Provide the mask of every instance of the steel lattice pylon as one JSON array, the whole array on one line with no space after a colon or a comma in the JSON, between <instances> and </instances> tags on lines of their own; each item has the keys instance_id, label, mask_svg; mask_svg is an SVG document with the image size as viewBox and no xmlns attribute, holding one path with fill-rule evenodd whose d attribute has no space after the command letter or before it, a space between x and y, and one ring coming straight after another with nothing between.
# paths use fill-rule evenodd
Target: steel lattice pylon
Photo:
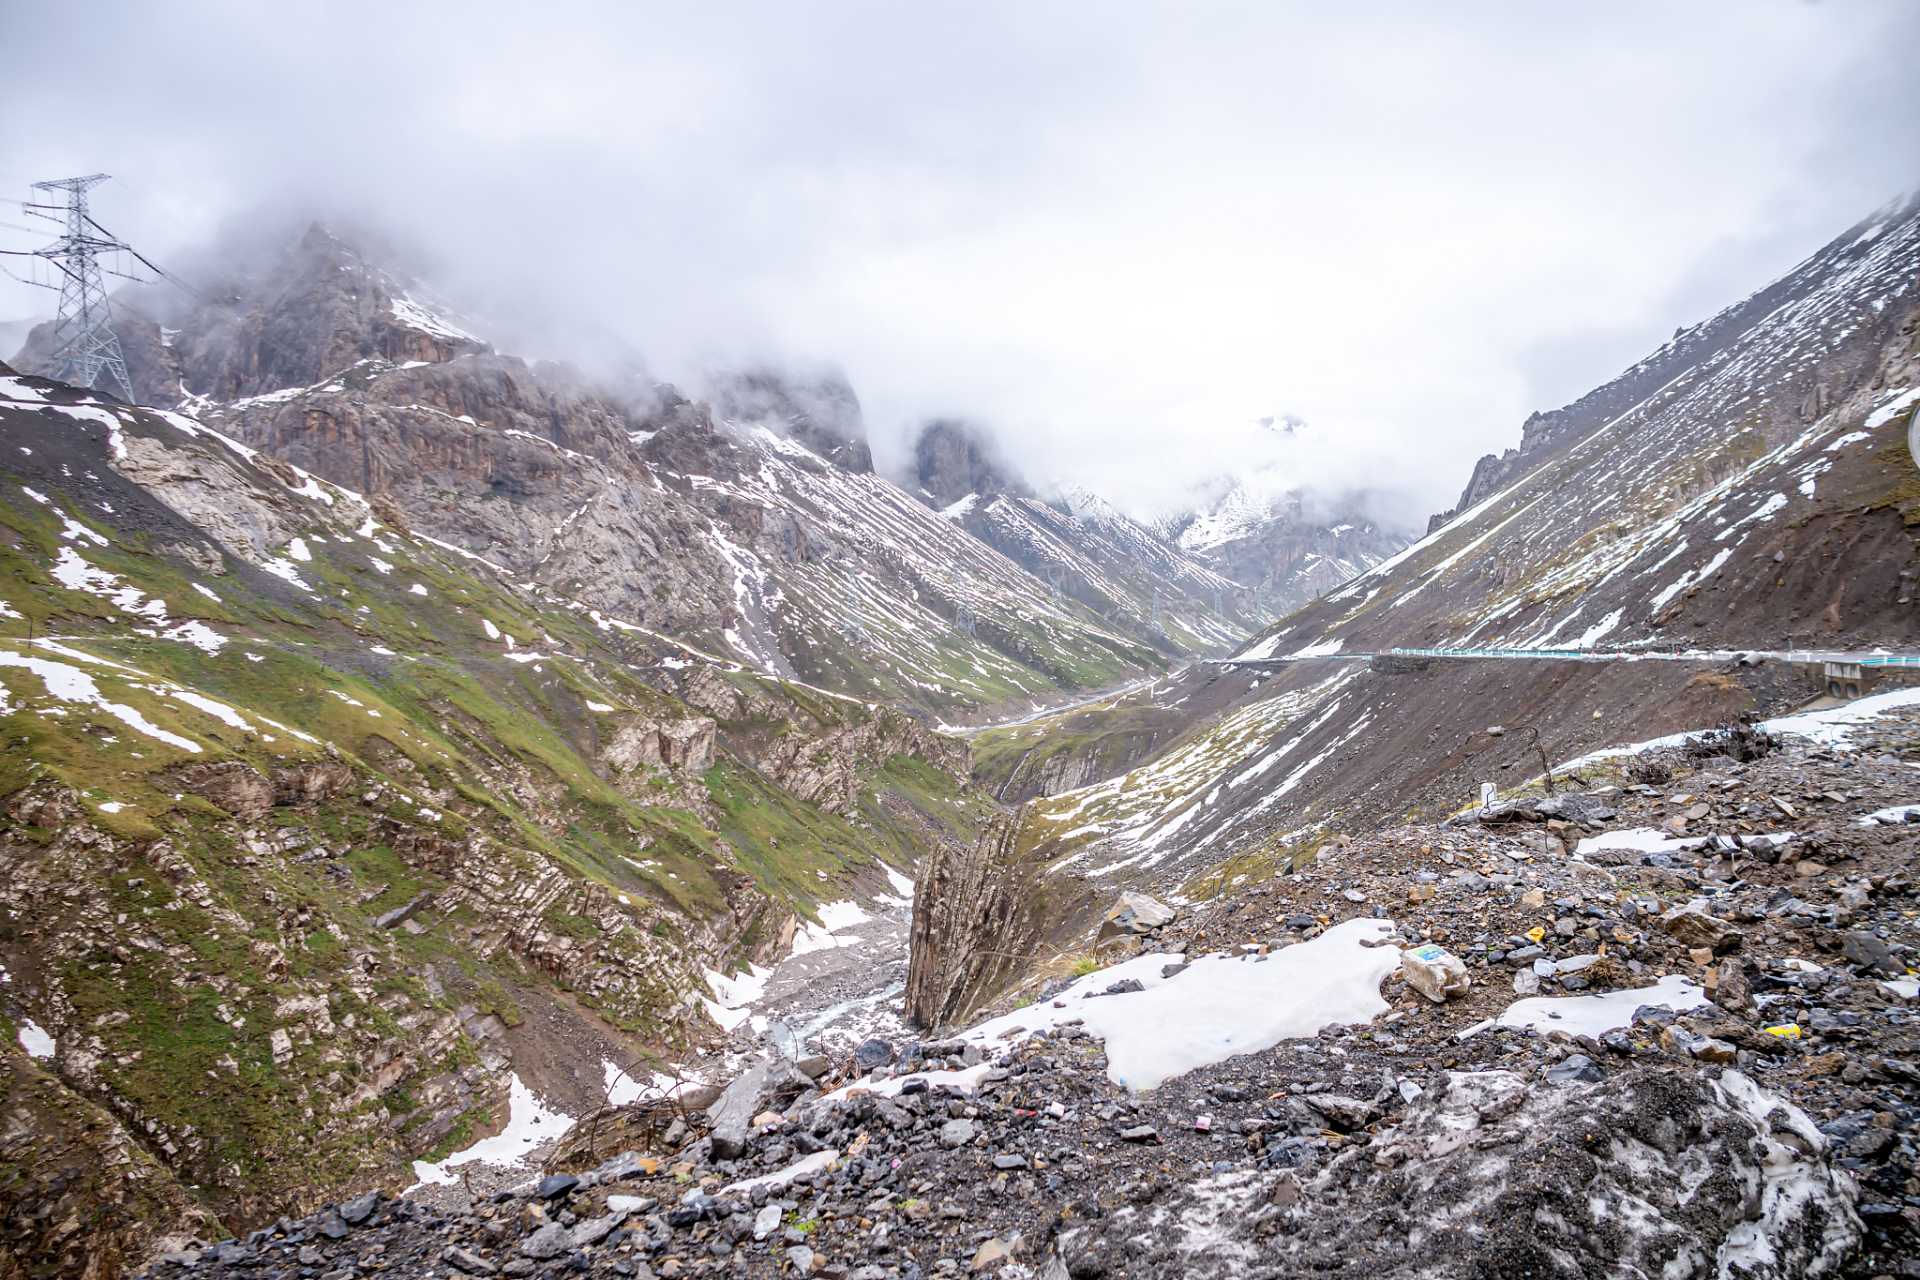
<instances>
[{"instance_id":1,"label":"steel lattice pylon","mask_svg":"<svg viewBox=\"0 0 1920 1280\"><path fill-rule=\"evenodd\" d=\"M50 377L98 392L102 375L118 387L119 397L131 404L134 398L120 345L111 325L110 308L97 255L132 249L101 230L88 215L87 192L110 175L97 175L34 183L35 192L65 193L65 235L34 254L51 262L62 274L59 308L54 331L55 350L50 361Z\"/></svg>"}]
</instances>

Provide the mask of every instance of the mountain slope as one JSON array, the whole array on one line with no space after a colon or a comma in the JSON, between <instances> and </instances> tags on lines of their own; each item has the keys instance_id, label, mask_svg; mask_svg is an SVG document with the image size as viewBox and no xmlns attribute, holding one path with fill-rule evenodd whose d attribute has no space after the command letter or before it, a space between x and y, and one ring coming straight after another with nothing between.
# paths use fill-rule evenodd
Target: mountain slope
<instances>
[{"instance_id":1,"label":"mountain slope","mask_svg":"<svg viewBox=\"0 0 1920 1280\"><path fill-rule=\"evenodd\" d=\"M1827 688L1822 666L1739 665L1711 649L1915 647L1920 477L1906 446L1920 397L1920 202L1907 198L1861 222L1784 279L1675 341L1565 411L1532 419L1523 451L1479 500L1403 551L1278 623L1222 667L1208 667L1066 716L979 735L978 774L988 789L1035 797L1021 811L1015 860L1060 902L1087 901L1086 884L1194 895L1310 857L1345 827L1442 816L1473 800L1482 784L1512 785L1583 752L1800 704ZM1578 660L1579 651L1618 643L1635 651L1700 646L1703 658ZM1447 651L1489 648L1566 653L1565 659L1446 657Z\"/></svg>"},{"instance_id":2,"label":"mountain slope","mask_svg":"<svg viewBox=\"0 0 1920 1280\"><path fill-rule=\"evenodd\" d=\"M154 1234L216 1214L230 1231L345 1190L403 1177L404 1162L498 1128L515 1078L576 1113L600 1101L605 1065L671 1064L712 1038L703 973L778 954L818 903L887 886L885 865L910 870L934 843L970 839L995 808L966 785L967 749L899 712L807 687L711 656L380 519L366 500L176 414L130 409L0 370L0 898L7 914L0 936L0 1018L10 1042L48 1047L40 1064L72 1107L103 1109L139 1148L135 1179L98 1183L75 1211L148 1215L132 1235L54 1233L58 1218L9 1242L17 1259L124 1256ZM47 1127L45 1144L0 1152L0 1218L17 1224L44 1184L30 1153L58 1148L83 1164L104 1154Z\"/></svg>"},{"instance_id":3,"label":"mountain slope","mask_svg":"<svg viewBox=\"0 0 1920 1280\"><path fill-rule=\"evenodd\" d=\"M268 267L221 286L219 302L159 304L144 294L124 308L136 392L163 405L182 405L240 439L377 500L394 518L591 604L774 672L961 722L1165 668L1169 657L1145 636L1041 585L1029 574L873 475L856 397L837 377L787 378L759 371L714 379L720 415L661 384L608 389L563 366L527 363L495 352L423 304L412 287L318 227ZM1210 646L1245 634L1217 627ZM970 609L972 629L953 625Z\"/></svg>"}]
</instances>

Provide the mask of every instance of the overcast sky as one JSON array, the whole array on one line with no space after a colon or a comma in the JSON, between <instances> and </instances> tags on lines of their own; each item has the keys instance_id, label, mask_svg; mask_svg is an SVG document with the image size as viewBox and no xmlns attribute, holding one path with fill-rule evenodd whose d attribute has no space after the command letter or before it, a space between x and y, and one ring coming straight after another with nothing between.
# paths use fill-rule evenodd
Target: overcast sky
<instances>
[{"instance_id":1,"label":"overcast sky","mask_svg":"<svg viewBox=\"0 0 1920 1280\"><path fill-rule=\"evenodd\" d=\"M1920 8L1906 0L1637 3L986 3L410 4L100 3L3 0L9 68L0 82L0 195L22 199L31 180L104 170L99 220L163 261L262 211L375 225L423 253L433 278L511 351L595 360L628 346L659 375L684 383L709 363L837 364L858 388L883 462L931 415L962 415L988 425L1031 477L1076 479L1138 509L1164 504L1237 469L1331 490L1366 484L1414 523L1452 503L1478 454L1515 444L1526 413L1573 400L1687 325L1760 286L1920 179L1920 109L1913 72ZM46 296L0 279L0 321L49 309ZM1286 438L1256 424L1289 413L1308 425ZM0 247L33 247L46 237L6 228ZM60 54L82 31L86 60Z\"/></svg>"}]
</instances>

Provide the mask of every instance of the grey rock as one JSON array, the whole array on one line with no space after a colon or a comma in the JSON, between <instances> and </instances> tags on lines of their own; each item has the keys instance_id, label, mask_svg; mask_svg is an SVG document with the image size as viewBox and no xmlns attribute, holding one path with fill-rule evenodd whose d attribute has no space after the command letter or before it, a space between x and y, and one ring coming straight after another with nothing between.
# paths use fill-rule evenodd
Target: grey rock
<instances>
[{"instance_id":1,"label":"grey rock","mask_svg":"<svg viewBox=\"0 0 1920 1280\"><path fill-rule=\"evenodd\" d=\"M1890 976L1898 976L1904 972L1904 968L1895 957L1884 941L1871 932L1857 931L1846 935L1842 953L1848 961L1862 966L1872 971Z\"/></svg>"},{"instance_id":2,"label":"grey rock","mask_svg":"<svg viewBox=\"0 0 1920 1280\"><path fill-rule=\"evenodd\" d=\"M536 1260L544 1260L557 1257L572 1251L574 1247L573 1237L569 1229L557 1223L548 1223L520 1242L518 1249L526 1257Z\"/></svg>"},{"instance_id":3,"label":"grey rock","mask_svg":"<svg viewBox=\"0 0 1920 1280\"><path fill-rule=\"evenodd\" d=\"M778 1092L796 1092L812 1088L812 1081L788 1060L775 1056L761 1059L730 1083L707 1111L712 1130L712 1154L715 1159L733 1159L744 1150L753 1117L761 1112L772 1095Z\"/></svg>"},{"instance_id":4,"label":"grey rock","mask_svg":"<svg viewBox=\"0 0 1920 1280\"><path fill-rule=\"evenodd\" d=\"M1684 946L1710 949L1717 955L1739 950L1744 942L1744 935L1730 923L1719 919L1691 904L1670 910L1658 919L1662 927Z\"/></svg>"},{"instance_id":5,"label":"grey rock","mask_svg":"<svg viewBox=\"0 0 1920 1280\"><path fill-rule=\"evenodd\" d=\"M1584 1055L1574 1054L1548 1068L1544 1077L1549 1083L1562 1084L1575 1082L1586 1083L1598 1083L1604 1081L1604 1074L1597 1065Z\"/></svg>"},{"instance_id":6,"label":"grey rock","mask_svg":"<svg viewBox=\"0 0 1920 1280\"><path fill-rule=\"evenodd\" d=\"M943 1147L954 1149L965 1145L974 1140L978 1129L972 1120L963 1118L948 1120L940 1129L939 1140Z\"/></svg>"},{"instance_id":7,"label":"grey rock","mask_svg":"<svg viewBox=\"0 0 1920 1280\"><path fill-rule=\"evenodd\" d=\"M572 1243L576 1247L597 1244L617 1228L625 1216L621 1214L608 1214L603 1216L577 1223L571 1230Z\"/></svg>"},{"instance_id":8,"label":"grey rock","mask_svg":"<svg viewBox=\"0 0 1920 1280\"><path fill-rule=\"evenodd\" d=\"M536 1195L542 1199L549 1199L569 1193L580 1185L580 1180L573 1176L562 1174L555 1174L542 1179L536 1190Z\"/></svg>"},{"instance_id":9,"label":"grey rock","mask_svg":"<svg viewBox=\"0 0 1920 1280\"><path fill-rule=\"evenodd\" d=\"M379 1204L382 1195L377 1191L373 1191L341 1203L338 1211L340 1219L351 1226L359 1226L366 1222Z\"/></svg>"},{"instance_id":10,"label":"grey rock","mask_svg":"<svg viewBox=\"0 0 1920 1280\"><path fill-rule=\"evenodd\" d=\"M1353 1131L1363 1128L1379 1113L1376 1107L1369 1101L1331 1093L1320 1093L1312 1096L1311 1106L1325 1116L1335 1128L1345 1131Z\"/></svg>"},{"instance_id":11,"label":"grey rock","mask_svg":"<svg viewBox=\"0 0 1920 1280\"><path fill-rule=\"evenodd\" d=\"M1025 1157L1015 1153L1004 1152L994 1155L991 1162L995 1169L1003 1170L1026 1169L1029 1165Z\"/></svg>"},{"instance_id":12,"label":"grey rock","mask_svg":"<svg viewBox=\"0 0 1920 1280\"><path fill-rule=\"evenodd\" d=\"M894 1055L894 1049L891 1043L883 1039L871 1038L858 1045L854 1052L854 1060L857 1067L864 1071L868 1071L892 1061Z\"/></svg>"},{"instance_id":13,"label":"grey rock","mask_svg":"<svg viewBox=\"0 0 1920 1280\"><path fill-rule=\"evenodd\" d=\"M470 1275L492 1275L497 1273L498 1269L494 1264L464 1248L458 1247L448 1247L441 1253L442 1260L459 1270Z\"/></svg>"},{"instance_id":14,"label":"grey rock","mask_svg":"<svg viewBox=\"0 0 1920 1280\"><path fill-rule=\"evenodd\" d=\"M1151 1125L1143 1124L1135 1127L1121 1129L1117 1135L1124 1141L1139 1143L1159 1142L1159 1136L1157 1130Z\"/></svg>"},{"instance_id":15,"label":"grey rock","mask_svg":"<svg viewBox=\"0 0 1920 1280\"><path fill-rule=\"evenodd\" d=\"M1445 1072L1362 1152L1335 1155L1334 1177L1307 1179L1284 1167L1177 1179L1146 1204L1115 1203L1104 1216L1064 1220L1053 1240L1064 1274L1080 1277L1133 1273L1141 1242L1168 1250L1160 1263L1139 1273L1193 1280L1228 1280L1249 1274L1249 1259L1275 1263L1273 1274L1314 1274L1322 1270L1293 1259L1365 1259L1366 1275L1384 1280L1460 1275L1561 1275L1660 1274L1674 1256L1713 1260L1743 1237L1756 1243L1749 1280L1790 1280L1838 1273L1862 1235L1846 1175L1800 1155L1826 1142L1803 1113L1739 1075L1641 1067L1579 1088L1557 1087L1502 1071ZM1550 1151L1565 1151L1580 1169L1582 1198L1604 1194L1616 1204L1687 1204L1686 1213L1612 1214L1603 1221L1541 1209L1566 1196L1565 1169ZM1480 1230L1436 1231L1429 1224L1471 1220ZM1285 1254L1275 1256L1275 1226L1286 1232Z\"/></svg>"}]
</instances>

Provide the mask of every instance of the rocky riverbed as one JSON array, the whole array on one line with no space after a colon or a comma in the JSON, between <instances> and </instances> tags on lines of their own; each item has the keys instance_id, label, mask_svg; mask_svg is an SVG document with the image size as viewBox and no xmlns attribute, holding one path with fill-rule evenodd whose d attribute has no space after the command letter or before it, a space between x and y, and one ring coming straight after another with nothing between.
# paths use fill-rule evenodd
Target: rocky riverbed
<instances>
[{"instance_id":1,"label":"rocky riverbed","mask_svg":"<svg viewBox=\"0 0 1920 1280\"><path fill-rule=\"evenodd\" d=\"M1193 905L1149 933L1117 940L1079 965L1124 963L1147 979L1111 982L1100 972L1035 979L977 1026L911 1042L896 1034L761 1063L704 1112L640 1102L548 1153L545 1174L458 1213L375 1196L216 1247L189 1245L152 1269L157 1277L268 1275L334 1280L364 1275L821 1275L833 1280L996 1273L1004 1277L1379 1275L1919 1275L1920 1005L1911 966L1920 937L1914 882L1915 723L1896 713L1842 743L1723 744L1732 755L1669 753L1583 769L1570 795L1533 792L1437 825L1391 829L1331 845L1315 865ZM1135 1008L1151 1033L1189 1034L1180 1010L1222 985L1223 965L1250 979L1297 947L1430 946L1459 962L1439 1001L1413 988L1403 959L1364 1018L1232 1052L1139 1093L1113 1079Z\"/></svg>"}]
</instances>

